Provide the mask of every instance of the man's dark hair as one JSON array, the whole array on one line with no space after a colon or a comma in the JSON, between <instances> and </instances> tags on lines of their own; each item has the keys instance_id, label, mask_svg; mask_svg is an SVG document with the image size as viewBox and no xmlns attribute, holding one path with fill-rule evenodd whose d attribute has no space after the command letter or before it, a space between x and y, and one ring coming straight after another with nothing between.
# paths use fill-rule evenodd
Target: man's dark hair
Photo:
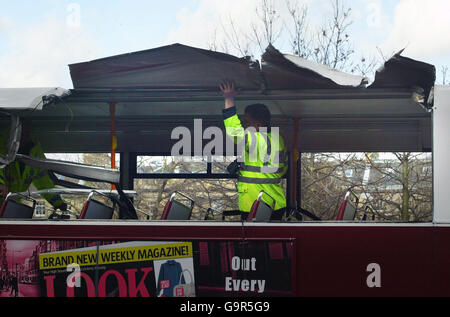
<instances>
[{"instance_id":1,"label":"man's dark hair","mask_svg":"<svg viewBox=\"0 0 450 317\"><path fill-rule=\"evenodd\" d=\"M271 127L271 113L267 106L263 104L253 104L246 107L245 113L252 119L257 122L261 124L262 127L267 127L267 128Z\"/></svg>"}]
</instances>

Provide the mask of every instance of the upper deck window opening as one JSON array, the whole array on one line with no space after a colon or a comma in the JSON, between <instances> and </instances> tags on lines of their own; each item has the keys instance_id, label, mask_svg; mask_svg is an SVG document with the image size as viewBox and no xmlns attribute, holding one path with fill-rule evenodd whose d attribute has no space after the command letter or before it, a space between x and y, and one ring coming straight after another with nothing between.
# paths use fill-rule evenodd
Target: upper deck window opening
<instances>
[{"instance_id":1,"label":"upper deck window opening","mask_svg":"<svg viewBox=\"0 0 450 317\"><path fill-rule=\"evenodd\" d=\"M220 220L220 211L238 210L238 203L237 180L232 178L227 171L228 165L235 161L237 157L184 157L137 155L137 171L133 188L139 193L134 202L137 209L150 211L152 220L159 220L166 204L174 192L178 191L193 199L195 203L191 220L203 220L209 208L214 210L216 220Z\"/></svg>"},{"instance_id":2,"label":"upper deck window opening","mask_svg":"<svg viewBox=\"0 0 450 317\"><path fill-rule=\"evenodd\" d=\"M238 211L238 192L237 179L229 174L227 167L238 158L234 156L226 156L185 158L164 156L137 156L137 174L134 180L134 189L138 194L134 202L137 209L151 211L151 220L159 220L161 216L165 206L173 193L178 191L193 199L195 203L191 220L203 220L208 210L212 208L212 220L222 221L222 212L233 211ZM225 221L240 221L240 217L227 216ZM282 186L287 192L287 181L283 180Z\"/></svg>"},{"instance_id":3,"label":"upper deck window opening","mask_svg":"<svg viewBox=\"0 0 450 317\"><path fill-rule=\"evenodd\" d=\"M227 174L229 173L227 169L228 166L234 162L237 158L236 156L220 157L217 156L212 158L212 173L215 174Z\"/></svg>"},{"instance_id":4,"label":"upper deck window opening","mask_svg":"<svg viewBox=\"0 0 450 317\"><path fill-rule=\"evenodd\" d=\"M82 164L91 165L108 168L112 167L111 166L111 153L47 153L46 158L54 160L58 160ZM120 166L120 153L116 153L116 157L115 162L116 166Z\"/></svg>"},{"instance_id":5,"label":"upper deck window opening","mask_svg":"<svg viewBox=\"0 0 450 317\"><path fill-rule=\"evenodd\" d=\"M107 153L52 153L50 154L46 154L46 159L58 160L101 167L107 168L111 168L111 154ZM99 182L87 181L73 178L61 175L55 173L57 185L61 185L62 187L66 187L67 183L71 183L73 185L77 185L88 188L103 190L107 190L112 188L110 184ZM68 209L75 214L80 214L87 197L82 195L63 195L62 197L68 205ZM43 217L48 217L53 211L53 207L41 197L38 201L42 207L37 209L36 216ZM120 166L120 160L121 156L117 152L115 163L116 167ZM104 198L100 196L98 199L103 202Z\"/></svg>"},{"instance_id":6,"label":"upper deck window opening","mask_svg":"<svg viewBox=\"0 0 450 317\"><path fill-rule=\"evenodd\" d=\"M207 173L207 158L199 156L195 157L188 157L156 156L137 156L137 174L202 174Z\"/></svg>"},{"instance_id":7,"label":"upper deck window opening","mask_svg":"<svg viewBox=\"0 0 450 317\"><path fill-rule=\"evenodd\" d=\"M160 220L165 206L173 193L177 191L193 199L195 203L191 219L194 220L203 220L209 208L213 209L214 220L220 220L220 211L238 210L238 197L236 180L230 179L204 179L200 180L192 179L175 179L135 179L134 184L134 188L138 194L134 201L135 207L140 210L145 210L151 214L151 220ZM189 202L180 195L176 198L187 205Z\"/></svg>"},{"instance_id":8,"label":"upper deck window opening","mask_svg":"<svg viewBox=\"0 0 450 317\"><path fill-rule=\"evenodd\" d=\"M47 159L59 160L81 164L96 166L106 168L111 168L111 154L107 153L85 153L69 154L46 154ZM68 177L60 175L56 175L59 180L64 181L72 182L83 186L101 189L104 189L110 187L110 185L103 183L94 182L75 179ZM120 165L120 154L118 153L116 155L115 162L116 170Z\"/></svg>"},{"instance_id":9,"label":"upper deck window opening","mask_svg":"<svg viewBox=\"0 0 450 317\"><path fill-rule=\"evenodd\" d=\"M336 219L337 212L346 192L350 189L359 197L358 213L355 220L360 220L366 207L373 210L373 215L376 221L385 222L432 222L432 153L420 153L402 152L400 153L303 153L301 159L301 203L303 208L310 211L324 220L332 221Z\"/></svg>"}]
</instances>

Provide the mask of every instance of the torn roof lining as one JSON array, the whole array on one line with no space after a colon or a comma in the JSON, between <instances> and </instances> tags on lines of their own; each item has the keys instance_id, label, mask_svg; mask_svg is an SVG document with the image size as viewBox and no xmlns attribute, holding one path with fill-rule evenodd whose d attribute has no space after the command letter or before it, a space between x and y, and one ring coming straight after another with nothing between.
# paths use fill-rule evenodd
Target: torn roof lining
<instances>
[{"instance_id":1,"label":"torn roof lining","mask_svg":"<svg viewBox=\"0 0 450 317\"><path fill-rule=\"evenodd\" d=\"M296 56L288 54L284 54L285 58L301 68L305 68L313 71L321 75L330 79L340 86L347 86L360 87L368 83L370 81L367 77L350 74L343 72L315 62Z\"/></svg>"},{"instance_id":2,"label":"torn roof lining","mask_svg":"<svg viewBox=\"0 0 450 317\"><path fill-rule=\"evenodd\" d=\"M300 77L303 69L318 75L313 83L307 88L315 88L314 83L321 80L321 84L317 88L363 87L367 80L363 77L339 72L313 62L309 62L309 66L302 65L300 61L293 56L285 56L270 45L263 57L261 65L258 61L252 61L249 57L239 58L228 54L200 49L179 44L175 44L154 49L119 55L82 63L69 65L75 88L91 88L95 89L120 88L151 89L188 89L217 88L223 80L230 79L238 82L243 89L279 89L283 87L283 83L275 88L267 84L267 75L271 75L270 66L281 67L283 71L289 69ZM278 54L283 61L279 64L275 63ZM304 77L311 77L311 73L306 73ZM233 72L230 72L230 67L234 67ZM288 68L284 69L286 64L290 64ZM217 68L215 74L213 68ZM290 81L287 77L285 81Z\"/></svg>"},{"instance_id":3,"label":"torn roof lining","mask_svg":"<svg viewBox=\"0 0 450 317\"><path fill-rule=\"evenodd\" d=\"M233 61L246 64L249 69L253 72L259 70L264 76L264 71L267 62L263 60L262 72L259 67L252 66L248 59L244 58L238 58L224 53L214 52L186 46L179 44L149 50L109 57L90 62L74 64L72 65L79 65L83 64L88 65L101 61L112 60L128 56L144 54L151 52L160 52L168 48L176 49L181 48L207 55L207 56L220 57L220 59ZM397 54L390 60L386 63L383 69L378 71L376 75L382 74L388 71L391 64L399 65L416 65L416 69L423 70L429 78L428 83L434 83L435 77L435 71L434 66L404 57L402 57ZM156 93L157 91L169 98L174 93L183 99L183 93L178 93L184 91L190 93L194 92L202 102L201 94L205 91L218 91L218 84L204 87L192 89L188 87L178 88L171 87L166 89L160 87L151 90ZM50 92L44 91L40 91L35 98L31 98L28 102L24 102L17 97L14 97L15 102L3 107L10 110L33 109L42 109L42 105L38 104L42 101L42 96L48 96ZM267 88L266 93L261 94L261 86L252 85L252 87L246 90L255 92L259 97L268 98L267 92L273 91L283 91L282 95L290 95L292 91L308 91L308 89L297 88L289 89L282 87L284 89L271 89L270 84ZM402 88L416 88L416 86L411 87L402 83L401 85L390 82L386 82L386 79L380 83L376 81L368 88L393 88L397 89ZM266 54L273 55L278 54L282 57L282 61L295 65L289 58L272 48L274 52L267 51ZM109 89L115 92L120 91L124 94L127 94L130 88L124 87L122 88L104 88L105 91ZM347 91L348 86L340 86L336 84L331 89L339 88L344 93L354 94L353 90ZM68 91L61 88L48 88L49 89L62 89L61 93L55 94L62 98ZM316 89L318 93L327 95L327 89L323 87ZM11 90L16 89L23 89L26 91L36 89L42 89L46 90L47 88L11 88ZM296 69L303 69L309 72L313 71L297 65ZM93 91L99 91L99 88L87 88L82 91L91 89ZM424 87L424 91L430 91L429 87ZM136 91L140 90L144 91L147 89L138 88ZM334 94L330 94L327 98L332 98ZM296 73L294 71L294 76L302 76ZM0 106L1 104L1 89L0 91ZM324 77L316 72L319 77ZM268 62L273 64L273 60ZM329 84L325 83L325 87ZM27 95L25 94L19 97ZM326 66L318 65L324 67Z\"/></svg>"},{"instance_id":4,"label":"torn roof lining","mask_svg":"<svg viewBox=\"0 0 450 317\"><path fill-rule=\"evenodd\" d=\"M118 89L123 88L146 89L200 89L210 87L218 88L221 82L227 78L234 78L238 84L246 89L259 89L263 81L261 76L259 64L246 58L239 58L228 54L199 49L179 44L175 44L154 49L110 57L83 63L69 65L73 83L74 89L106 89L111 88Z\"/></svg>"},{"instance_id":5,"label":"torn roof lining","mask_svg":"<svg viewBox=\"0 0 450 317\"><path fill-rule=\"evenodd\" d=\"M252 61L248 58L240 58L224 53L201 49L180 44L174 44L148 50L108 57L88 62L69 65L76 89L111 89L164 89L175 91L182 89L191 90L216 90L222 81L228 78L234 80L238 86L245 90L271 90L340 89L352 87L365 88L387 88L391 87L400 88L415 88L420 87L417 82L411 83L408 74L402 79L402 72L395 78L383 78L383 74L390 71L400 64L405 69L411 71L416 79L424 76L431 77L430 81L434 84L435 76L429 74L435 72L434 66L402 57L398 54L384 64L384 69L377 71L377 77L370 87L366 87L369 80L365 77L341 72L328 67L293 55L282 54L270 44L261 58L261 66L258 61ZM426 83L424 89L428 96L430 89L430 84Z\"/></svg>"},{"instance_id":6,"label":"torn roof lining","mask_svg":"<svg viewBox=\"0 0 450 317\"><path fill-rule=\"evenodd\" d=\"M435 66L406 57L399 55L403 50L400 53L396 54L390 59L376 72L374 82L367 88L387 88L408 87L413 88L424 96L425 102L430 101L431 92L435 84L436 78L436 70Z\"/></svg>"},{"instance_id":7,"label":"torn roof lining","mask_svg":"<svg viewBox=\"0 0 450 317\"><path fill-rule=\"evenodd\" d=\"M193 50L199 53L203 53L207 56L221 57L224 60L241 61L249 61L250 57L245 57L241 58L225 53L208 50L202 49L177 43L175 44L169 45L156 48L127 53L106 57L90 61L83 62L70 64L69 67L74 66L93 63L100 62L104 62L109 60L113 60L127 57L131 56L144 55L150 53L155 53L164 50L174 48L183 48Z\"/></svg>"}]
</instances>

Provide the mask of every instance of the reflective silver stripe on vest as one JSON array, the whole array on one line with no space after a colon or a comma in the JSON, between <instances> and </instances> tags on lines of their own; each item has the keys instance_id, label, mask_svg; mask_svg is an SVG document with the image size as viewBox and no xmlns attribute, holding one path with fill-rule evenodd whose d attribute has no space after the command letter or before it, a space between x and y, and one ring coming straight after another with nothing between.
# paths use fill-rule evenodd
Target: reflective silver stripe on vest
<instances>
[{"instance_id":1,"label":"reflective silver stripe on vest","mask_svg":"<svg viewBox=\"0 0 450 317\"><path fill-rule=\"evenodd\" d=\"M285 167L279 167L281 168L274 167L270 167L266 166L260 167L256 166L242 165L240 169L241 171L258 173L271 174L276 174L283 173L285 169Z\"/></svg>"},{"instance_id":2,"label":"reflective silver stripe on vest","mask_svg":"<svg viewBox=\"0 0 450 317\"><path fill-rule=\"evenodd\" d=\"M268 166L270 162L270 158L272 151L271 140L268 135L267 133L261 133L261 134L264 138L266 142L267 147L266 154L264 160L264 166Z\"/></svg>"},{"instance_id":3,"label":"reflective silver stripe on vest","mask_svg":"<svg viewBox=\"0 0 450 317\"><path fill-rule=\"evenodd\" d=\"M258 184L262 185L269 184L277 184L281 183L282 179L280 178L255 178L243 177L239 177L238 180L238 182L246 183L251 184Z\"/></svg>"}]
</instances>

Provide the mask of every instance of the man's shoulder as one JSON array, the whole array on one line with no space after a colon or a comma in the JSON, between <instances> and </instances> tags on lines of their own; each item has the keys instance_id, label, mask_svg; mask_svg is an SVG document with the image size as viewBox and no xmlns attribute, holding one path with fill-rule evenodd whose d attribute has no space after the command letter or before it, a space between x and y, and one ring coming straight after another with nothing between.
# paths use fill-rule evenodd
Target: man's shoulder
<instances>
[{"instance_id":1,"label":"man's shoulder","mask_svg":"<svg viewBox=\"0 0 450 317\"><path fill-rule=\"evenodd\" d=\"M223 110L223 119L226 120L227 120L237 115L237 111L236 107L232 107Z\"/></svg>"}]
</instances>

